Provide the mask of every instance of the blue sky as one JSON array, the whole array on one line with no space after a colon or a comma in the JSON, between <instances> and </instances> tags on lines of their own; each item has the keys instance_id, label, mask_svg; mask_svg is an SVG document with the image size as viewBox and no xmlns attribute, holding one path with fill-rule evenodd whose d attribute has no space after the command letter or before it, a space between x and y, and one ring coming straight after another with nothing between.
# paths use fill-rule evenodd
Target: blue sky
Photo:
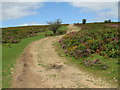
<instances>
[{"instance_id":1,"label":"blue sky","mask_svg":"<svg viewBox=\"0 0 120 90\"><path fill-rule=\"evenodd\" d=\"M71 24L72 23L81 22L83 18L87 19L87 22L92 22L103 21L107 19L111 19L112 21L116 21L118 20L117 15L117 2L111 2L107 3L103 2L33 2L35 3L31 2L13 2L7 3L9 2L5 2L3 3L2 4L2 27L6 27L31 25L40 25L45 24L49 21L54 21L54 20L59 18L60 19L64 22L62 23L67 23Z\"/></svg>"}]
</instances>

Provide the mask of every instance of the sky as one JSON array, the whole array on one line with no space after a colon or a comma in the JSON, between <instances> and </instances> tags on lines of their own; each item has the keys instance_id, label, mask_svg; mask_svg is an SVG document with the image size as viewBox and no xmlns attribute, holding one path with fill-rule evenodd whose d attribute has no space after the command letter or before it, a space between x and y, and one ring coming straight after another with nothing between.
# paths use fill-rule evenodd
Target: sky
<instances>
[{"instance_id":1,"label":"sky","mask_svg":"<svg viewBox=\"0 0 120 90\"><path fill-rule=\"evenodd\" d=\"M14 0L8 1L10 0L4 0L4 3L3 0L0 4L1 8L2 6L2 10L0 13L0 20L2 23L0 27L10 27L19 26L36 25L44 25L48 23L46 22L54 21L57 19L61 19L65 24L68 23L68 24L77 23L77 22L81 23L82 19L87 19L87 22L98 22L110 19L113 21L118 21L118 3L116 0L112 0L108 2L109 1L103 2L97 1L95 2L94 0L91 2L85 2L81 0L82 1L76 2L70 2L63 0L62 2L58 1L50 2L44 0L40 1L34 2L30 0L29 1L29 2L26 0L26 2L23 2L23 0L17 0L20 2L15 2Z\"/></svg>"}]
</instances>

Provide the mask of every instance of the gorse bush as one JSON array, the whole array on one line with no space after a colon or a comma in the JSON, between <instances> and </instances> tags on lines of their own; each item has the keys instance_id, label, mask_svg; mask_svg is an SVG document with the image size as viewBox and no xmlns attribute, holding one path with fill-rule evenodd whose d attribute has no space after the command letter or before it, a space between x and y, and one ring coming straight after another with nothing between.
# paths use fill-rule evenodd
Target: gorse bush
<instances>
[{"instance_id":1,"label":"gorse bush","mask_svg":"<svg viewBox=\"0 0 120 90\"><path fill-rule=\"evenodd\" d=\"M62 26L56 31L56 35L61 35L66 34L67 30L67 27L66 26Z\"/></svg>"},{"instance_id":2,"label":"gorse bush","mask_svg":"<svg viewBox=\"0 0 120 90\"><path fill-rule=\"evenodd\" d=\"M46 31L45 34L45 36L53 36L53 32L51 31Z\"/></svg>"},{"instance_id":3,"label":"gorse bush","mask_svg":"<svg viewBox=\"0 0 120 90\"><path fill-rule=\"evenodd\" d=\"M59 40L59 42L62 46L62 48L66 51L64 52L70 56L74 56L76 58L86 57L90 56L90 55L95 53L106 58L115 58L119 57L119 47L120 41L118 40L118 36L119 34L117 28L111 29L106 27L108 26L101 26L104 27L106 28L104 29L103 30L99 28L98 30L98 26L100 26L100 25L95 25L95 27L92 26L87 29L88 30L84 29L78 32L72 32L66 35Z\"/></svg>"}]
</instances>

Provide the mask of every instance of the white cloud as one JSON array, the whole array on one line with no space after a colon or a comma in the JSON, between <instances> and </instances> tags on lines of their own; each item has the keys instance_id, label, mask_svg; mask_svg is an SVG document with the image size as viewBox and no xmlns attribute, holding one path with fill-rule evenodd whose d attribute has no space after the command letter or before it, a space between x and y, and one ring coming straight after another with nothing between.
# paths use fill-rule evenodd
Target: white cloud
<instances>
[{"instance_id":1,"label":"white cloud","mask_svg":"<svg viewBox=\"0 0 120 90\"><path fill-rule=\"evenodd\" d=\"M16 25L19 26L25 26L38 25L49 25L45 23L23 23L25 24Z\"/></svg>"},{"instance_id":2,"label":"white cloud","mask_svg":"<svg viewBox=\"0 0 120 90\"><path fill-rule=\"evenodd\" d=\"M117 21L118 17L118 9L116 8L117 9L114 8L109 11L107 12L98 12L96 18L98 20L105 19L103 20L108 19L116 19Z\"/></svg>"},{"instance_id":3,"label":"white cloud","mask_svg":"<svg viewBox=\"0 0 120 90\"><path fill-rule=\"evenodd\" d=\"M2 2L44 2L49 0L2 0Z\"/></svg>"},{"instance_id":4,"label":"white cloud","mask_svg":"<svg viewBox=\"0 0 120 90\"><path fill-rule=\"evenodd\" d=\"M34 10L42 6L42 3L38 3L34 2L35 3L21 2L3 2L2 5L2 14L1 13L0 15L2 15L2 18L0 18L0 20L6 20L19 18L25 16L32 15L38 13Z\"/></svg>"},{"instance_id":5,"label":"white cloud","mask_svg":"<svg viewBox=\"0 0 120 90\"><path fill-rule=\"evenodd\" d=\"M118 2L120 0L2 0L2 2L17 2L15 1L20 2Z\"/></svg>"},{"instance_id":6,"label":"white cloud","mask_svg":"<svg viewBox=\"0 0 120 90\"><path fill-rule=\"evenodd\" d=\"M25 16L32 15L38 13L34 10L42 6L42 1L43 2L49 2L47 1L58 2L69 2L70 4L71 5L75 7L81 8L80 10L81 14L82 12L85 13L93 12L97 14L96 18L94 19L102 19L113 18L117 18L118 14L117 15L118 11L117 2L119 0L103 0L105 1L101 0L75 0L73 1L75 2L71 2L74 0L17 0L18 1L14 0L2 0L2 12L0 12L0 20L6 20L20 18ZM109 11L104 11L105 9L109 9ZM41 2L41 3L39 3L37 2Z\"/></svg>"},{"instance_id":7,"label":"white cloud","mask_svg":"<svg viewBox=\"0 0 120 90\"><path fill-rule=\"evenodd\" d=\"M72 5L72 6L80 8L80 13L88 13L89 15L90 12L94 12L92 13L96 14L96 16L94 20L94 21L97 20L112 19L117 19L118 17L118 3L116 2L78 2L80 3L76 2L71 2L70 5Z\"/></svg>"},{"instance_id":8,"label":"white cloud","mask_svg":"<svg viewBox=\"0 0 120 90\"><path fill-rule=\"evenodd\" d=\"M2 19L2 3L0 3L0 19ZM2 22L0 22L0 28L2 26Z\"/></svg>"},{"instance_id":9,"label":"white cloud","mask_svg":"<svg viewBox=\"0 0 120 90\"><path fill-rule=\"evenodd\" d=\"M83 8L88 8L92 10L103 10L103 9L116 7L117 3L116 3L112 2L114 3L108 2L104 3L106 2L78 2L80 3L76 2L71 2L70 4L73 6Z\"/></svg>"}]
</instances>

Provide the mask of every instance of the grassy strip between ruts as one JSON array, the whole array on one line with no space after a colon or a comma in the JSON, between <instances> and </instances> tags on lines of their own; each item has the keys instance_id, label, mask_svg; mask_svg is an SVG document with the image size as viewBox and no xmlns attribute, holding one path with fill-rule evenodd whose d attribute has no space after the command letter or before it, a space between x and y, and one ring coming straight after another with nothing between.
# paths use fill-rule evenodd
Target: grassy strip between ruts
<instances>
[{"instance_id":1,"label":"grassy strip between ruts","mask_svg":"<svg viewBox=\"0 0 120 90\"><path fill-rule=\"evenodd\" d=\"M9 45L7 45L3 44L2 51L2 88L7 88L11 87L11 79L12 75L11 77L12 73L11 74L12 70L13 69L16 62L17 58L19 58L20 55L23 51L27 45L33 41L38 40L44 38L46 33L50 33L48 32L44 32L42 33L41 33L37 36L26 38L21 40L21 42L16 44L11 44L9 48Z\"/></svg>"},{"instance_id":2,"label":"grassy strip between ruts","mask_svg":"<svg viewBox=\"0 0 120 90\"><path fill-rule=\"evenodd\" d=\"M67 59L67 62L66 60L65 64L69 64L74 66L78 66L77 67L81 69L79 70L85 71L93 75L94 77L103 79L105 81L109 83L113 86L117 87L118 85L118 81L114 78L118 78L118 64L117 66L115 61L118 61L116 60L111 59L107 60L109 59L106 60L102 57L95 54L91 55L91 56L86 58L76 59L73 57L66 56L66 53L65 55L64 51L61 46L58 42L57 42L53 44L55 48L58 53L58 55L62 57ZM96 59L99 58L103 60L108 63L108 66L109 64L110 68L106 70L101 70L94 68L85 67L82 63L83 59L88 59L93 60L91 59Z\"/></svg>"}]
</instances>

